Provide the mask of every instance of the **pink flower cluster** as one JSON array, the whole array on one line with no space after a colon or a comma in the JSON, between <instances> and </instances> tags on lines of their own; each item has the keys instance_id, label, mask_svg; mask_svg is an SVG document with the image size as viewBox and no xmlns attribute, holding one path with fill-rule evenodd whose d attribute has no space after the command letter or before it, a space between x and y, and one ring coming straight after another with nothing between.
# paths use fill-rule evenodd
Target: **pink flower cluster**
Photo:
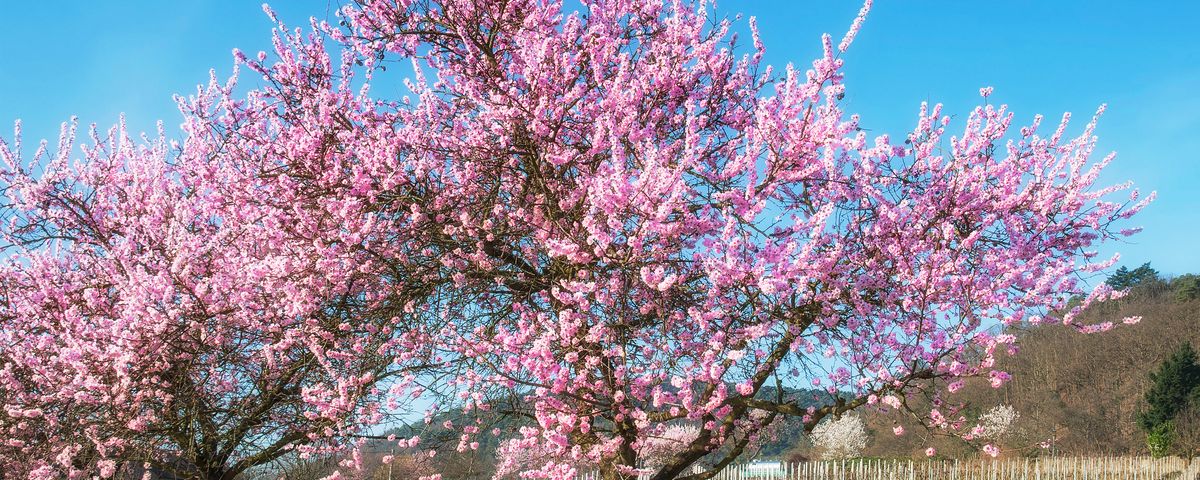
<instances>
[{"instance_id":1,"label":"pink flower cluster","mask_svg":"<svg viewBox=\"0 0 1200 480\"><path fill-rule=\"evenodd\" d=\"M1095 117L1074 137L1067 134L1069 116L1047 133L1039 116L1020 128L1006 106L978 106L955 126L940 105L923 105L911 133L869 136L841 103L846 91L840 58L864 23L868 2L837 49L828 34L810 68L763 66L761 41L743 53L730 26L705 1L593 0L579 13L548 0L495 2L363 0L339 9L341 27L313 21L307 30L278 25L273 54L237 55L238 66L264 78L259 88L215 80L181 103L184 140L132 139L120 128L77 149L71 125L54 153L43 147L25 161L19 141L1 145L6 260L0 267L0 435L0 468L36 479L113 474L113 460L187 458L236 470L293 450L311 454L355 447L354 436L423 396L473 419L457 426L460 451L475 447L486 417L514 409L535 419L505 451L553 451L550 461L524 465L530 478L562 478L584 460L606 472L637 472L640 452L671 425L698 426L659 456L655 478L672 478L706 455L744 451L778 415L800 418L808 430L869 402L905 409L904 391L923 384L983 376L999 387L1010 376L993 368L996 350L1015 351L1013 336L988 334L992 326L1040 322L1052 315L1086 333L1112 327L1080 324L1078 312L1115 294L1102 286L1087 293L1078 279L1115 263L1095 259L1098 244L1133 232L1115 229L1154 197L1113 198L1129 185L1095 185L1112 154L1095 163ZM824 407L804 407L789 390L814 385L839 398ZM925 413L933 424L960 424L937 409ZM212 450L188 450L186 439L212 441Z\"/></svg>"}]
</instances>

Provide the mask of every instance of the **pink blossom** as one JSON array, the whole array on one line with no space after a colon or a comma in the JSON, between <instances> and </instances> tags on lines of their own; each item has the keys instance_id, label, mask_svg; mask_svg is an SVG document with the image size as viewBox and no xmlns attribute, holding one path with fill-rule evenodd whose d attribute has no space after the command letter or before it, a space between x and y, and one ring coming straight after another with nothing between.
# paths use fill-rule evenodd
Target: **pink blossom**
<instances>
[{"instance_id":1,"label":"pink blossom","mask_svg":"<svg viewBox=\"0 0 1200 480\"><path fill-rule=\"evenodd\" d=\"M288 438L298 455L348 459L336 475L355 476L363 433L394 426L396 413L426 404L425 428L446 431L452 449L472 450L507 392L533 419L511 438L510 453L536 452L543 461L507 465L528 478L574 478L580 465L603 465L628 476L648 472L631 455L675 427L696 428L697 437L678 436L688 465L758 433L767 410L796 414L833 455L856 455L870 438L853 411L783 409L797 400L758 394L778 380L789 391L808 384L860 405L872 398L893 409L924 379L945 378L949 385L923 417L929 426L961 434L971 423L953 397L965 378L985 377L998 388L1011 378L996 369L996 351L1015 352L1017 338L988 332L1051 311L1054 320L1086 334L1120 326L1081 320L1085 307L1121 295L1101 285L1087 292L1077 279L1113 266L1084 254L1129 231L1121 225L1153 199L1101 183L1112 156L1096 157L1098 116L1074 126L1067 115L1047 133L1037 116L1024 125L985 88L986 104L959 115L923 104L910 131L888 134L859 128L879 121L848 112L843 58L871 11L866 1L840 42L823 35L821 53L804 67L759 65L765 48L756 34L748 53L708 1L605 1L573 13L573 3L361 0L338 9L341 25L288 26L274 16L273 52L233 58L256 81L211 78L191 96L179 98L182 129L141 138L120 126L79 139L75 120L65 124L58 146L26 152L18 137L0 143L0 195L3 199L0 323L1 471L17 478L89 477L150 451L211 452L225 445L185 446L167 432L184 416L220 414L218 425L252 425L245 439ZM415 437L394 439L407 455L437 455ZM260 405L264 390L282 397ZM440 422L450 409L463 421Z\"/></svg>"},{"instance_id":2,"label":"pink blossom","mask_svg":"<svg viewBox=\"0 0 1200 480\"><path fill-rule=\"evenodd\" d=\"M992 457L997 457L1000 452L999 448L991 444L987 444L982 447L984 453Z\"/></svg>"}]
</instances>

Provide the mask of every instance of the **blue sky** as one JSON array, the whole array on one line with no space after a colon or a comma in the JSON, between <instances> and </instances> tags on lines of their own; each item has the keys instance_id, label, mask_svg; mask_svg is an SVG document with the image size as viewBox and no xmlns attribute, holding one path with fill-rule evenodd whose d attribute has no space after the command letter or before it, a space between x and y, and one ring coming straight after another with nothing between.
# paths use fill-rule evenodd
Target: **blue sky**
<instances>
[{"instance_id":1,"label":"blue sky","mask_svg":"<svg viewBox=\"0 0 1200 480\"><path fill-rule=\"evenodd\" d=\"M1146 3L1072 0L983 2L880 0L851 51L847 53L847 109L862 114L862 125L875 133L899 133L912 128L920 101L943 102L949 112L965 116L977 102L978 87L995 86L994 103L1008 103L1022 122L1041 112L1051 120L1070 110L1081 123L1103 102L1110 107L1098 130L1102 150L1119 152L1104 178L1109 183L1132 180L1145 191L1156 190L1160 199L1132 222L1146 229L1128 243L1104 249L1122 251L1122 264L1134 265L1148 261L1165 274L1200 272L1200 118L1200 3L1183 1ZM111 125L123 111L134 130L152 130L155 120L164 119L169 131L180 122L171 95L192 92L214 67L222 78L229 73L234 46L252 52L269 48L271 26L256 0L91 2L73 1L8 3L0 20L0 121L6 125L0 132L8 138L12 119L24 119L27 143L36 138L56 138L59 123L77 114L83 124ZM757 16L770 63L806 65L819 51L819 35L827 31L839 39L860 5L852 1L722 0L718 10ZM310 16L327 19L337 0L296 0L272 5L288 23L299 24Z\"/></svg>"}]
</instances>

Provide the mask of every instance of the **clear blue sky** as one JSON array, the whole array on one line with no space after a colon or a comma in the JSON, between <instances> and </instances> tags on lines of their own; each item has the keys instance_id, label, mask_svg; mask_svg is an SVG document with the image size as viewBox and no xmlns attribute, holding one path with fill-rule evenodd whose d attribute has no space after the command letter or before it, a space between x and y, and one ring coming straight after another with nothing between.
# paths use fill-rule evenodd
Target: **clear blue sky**
<instances>
[{"instance_id":1,"label":"clear blue sky","mask_svg":"<svg viewBox=\"0 0 1200 480\"><path fill-rule=\"evenodd\" d=\"M1133 221L1147 230L1121 246L1123 264L1135 265L1147 261L1168 275L1200 271L1200 90L1200 3L1190 1L1122 2L1073 0L992 2L879 0L854 46L847 55L847 109L863 114L863 126L875 132L902 132L912 127L920 101L945 102L949 112L964 114L976 103L979 86L995 86L994 101L1009 104L1023 121L1040 112L1053 120L1066 110L1086 119L1101 102L1111 106L1098 131L1102 150L1116 150L1119 155L1105 177L1109 183L1130 179L1146 191L1158 190L1159 200ZM0 18L0 124L23 118L28 139L57 136L58 124L72 116L107 127L124 111L135 130L150 130L159 118L171 129L180 122L171 95L192 92L213 67L222 77L229 74L233 47L252 52L268 48L271 26L256 0L92 2L71 0L56 2L7 3ZM723 0L719 10L757 16L771 63L806 65L819 51L819 35L826 31L839 38L859 7L856 1ZM287 22L298 25L310 16L328 18L337 0L294 0L273 5Z\"/></svg>"}]
</instances>

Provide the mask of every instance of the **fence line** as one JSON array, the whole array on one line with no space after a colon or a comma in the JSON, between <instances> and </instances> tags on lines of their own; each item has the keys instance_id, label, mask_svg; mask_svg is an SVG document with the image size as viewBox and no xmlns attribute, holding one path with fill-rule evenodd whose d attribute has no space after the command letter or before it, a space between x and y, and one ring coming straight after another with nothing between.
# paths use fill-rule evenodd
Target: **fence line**
<instances>
[{"instance_id":1,"label":"fence line","mask_svg":"<svg viewBox=\"0 0 1200 480\"><path fill-rule=\"evenodd\" d=\"M929 460L859 459L842 461L780 462L766 462L732 465L717 473L713 480L1198 480L1197 473L1200 469L1200 458L1191 460L1178 457L1155 458L1147 457L1049 457L1045 458L1027 458L968 460ZM589 472L580 476L580 480L600 480L597 472ZM638 480L647 480L650 475L642 475ZM691 473L704 471L698 468Z\"/></svg>"}]
</instances>

